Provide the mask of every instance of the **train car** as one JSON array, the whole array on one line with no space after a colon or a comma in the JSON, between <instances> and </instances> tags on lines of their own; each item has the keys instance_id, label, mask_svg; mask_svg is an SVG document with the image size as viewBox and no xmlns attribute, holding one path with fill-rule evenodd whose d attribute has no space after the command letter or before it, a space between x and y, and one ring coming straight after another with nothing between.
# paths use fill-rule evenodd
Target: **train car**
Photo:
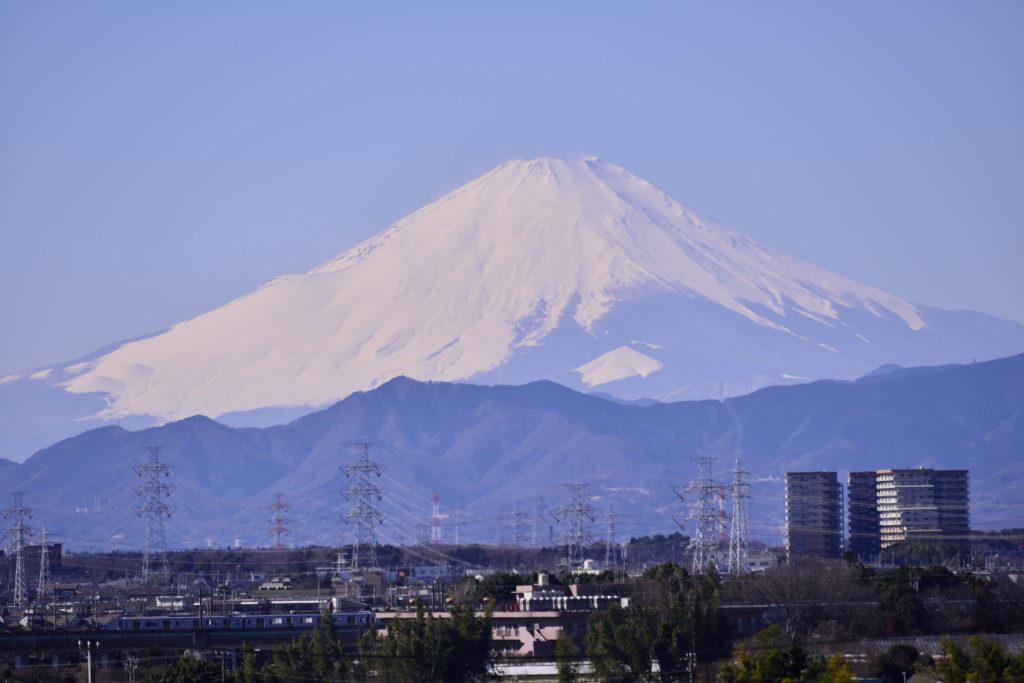
<instances>
[{"instance_id":1,"label":"train car","mask_svg":"<svg viewBox=\"0 0 1024 683\"><path fill-rule=\"evenodd\" d=\"M126 616L113 621L104 626L104 630L127 632L145 632L162 631L175 632L201 630L210 631L236 630L243 631L312 631L319 623L321 615L317 613L288 614L250 615L213 615L200 617L189 615L148 616ZM366 611L337 613L330 615L335 629L346 630L364 630L372 625L374 620L373 612Z\"/></svg>"}]
</instances>

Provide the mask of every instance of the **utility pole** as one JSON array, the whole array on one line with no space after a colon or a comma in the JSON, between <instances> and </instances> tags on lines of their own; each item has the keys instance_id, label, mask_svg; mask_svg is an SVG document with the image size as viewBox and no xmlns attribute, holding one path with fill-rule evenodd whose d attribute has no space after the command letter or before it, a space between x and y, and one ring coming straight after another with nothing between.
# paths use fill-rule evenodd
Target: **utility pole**
<instances>
[{"instance_id":1,"label":"utility pole","mask_svg":"<svg viewBox=\"0 0 1024 683\"><path fill-rule=\"evenodd\" d=\"M274 502L268 507L272 513L270 520L271 524L270 530L273 540L273 547L276 551L285 549L284 536L291 533L287 526L286 512L291 508L288 504L283 501L283 494L276 492Z\"/></svg>"},{"instance_id":2,"label":"utility pole","mask_svg":"<svg viewBox=\"0 0 1024 683\"><path fill-rule=\"evenodd\" d=\"M698 477L686 487L686 492L695 496L696 502L686 521L694 522L695 532L689 543L688 550L692 551L691 571L696 574L704 571L708 562L713 561L718 542L718 533L721 527L721 519L715 508L715 497L720 495L720 486L713 480L712 471L714 457L698 457L693 459L698 468ZM685 500L683 496L677 492L679 498Z\"/></svg>"},{"instance_id":3,"label":"utility pole","mask_svg":"<svg viewBox=\"0 0 1024 683\"><path fill-rule=\"evenodd\" d=\"M616 520L613 508L609 506L606 516L605 562L605 568L606 570L613 566L617 559L616 532Z\"/></svg>"},{"instance_id":4,"label":"utility pole","mask_svg":"<svg viewBox=\"0 0 1024 683\"><path fill-rule=\"evenodd\" d=\"M734 465L731 487L731 496L732 514L729 541L727 571L732 574L746 573L748 569L749 554L748 550L747 501L749 497L749 485L745 479L747 472L741 468L739 458Z\"/></svg>"},{"instance_id":5,"label":"utility pole","mask_svg":"<svg viewBox=\"0 0 1024 683\"><path fill-rule=\"evenodd\" d=\"M78 645L80 651L85 650L87 657L87 683L93 683L93 651L99 648L100 644L99 641L79 640Z\"/></svg>"},{"instance_id":6,"label":"utility pole","mask_svg":"<svg viewBox=\"0 0 1024 683\"><path fill-rule=\"evenodd\" d=\"M376 505L383 499L383 490L372 482L381 476L384 469L382 465L369 459L369 442L357 442L352 444L351 449L353 460L341 469L352 482L343 495L349 504L345 517L353 526L353 539L351 565L353 571L376 567L378 563L376 551L377 542L375 529L383 520L383 516Z\"/></svg>"},{"instance_id":7,"label":"utility pole","mask_svg":"<svg viewBox=\"0 0 1024 683\"><path fill-rule=\"evenodd\" d=\"M32 517L33 510L24 506L24 493L16 490L12 494L12 504L4 513L4 520L13 520L13 524L8 530L7 534L13 544L15 559L15 568L13 602L15 608L22 609L28 606L28 594L25 574L24 557L25 547L31 534L31 530L27 525L26 521Z\"/></svg>"},{"instance_id":8,"label":"utility pole","mask_svg":"<svg viewBox=\"0 0 1024 683\"><path fill-rule=\"evenodd\" d=\"M555 519L563 525L563 538L567 547L567 559L570 567L582 564L585 549L592 539L588 525L596 520L596 510L589 502L588 487L586 483L565 484L569 492L569 503L553 512Z\"/></svg>"},{"instance_id":9,"label":"utility pole","mask_svg":"<svg viewBox=\"0 0 1024 683\"><path fill-rule=\"evenodd\" d=\"M50 595L52 582L50 572L49 549L47 534L47 529L44 523L41 530L40 545L40 564L39 577L37 587L37 600L42 600Z\"/></svg>"},{"instance_id":10,"label":"utility pole","mask_svg":"<svg viewBox=\"0 0 1024 683\"><path fill-rule=\"evenodd\" d=\"M170 517L171 510L164 500L170 496L171 488L164 480L169 476L169 467L158 459L162 446L151 446L146 448L149 453L149 460L135 469L137 475L144 482L134 490L143 502L136 510L137 515L146 519L142 573L142 583L147 584L154 570L152 565L155 558L168 581L170 576L167 550L164 520Z\"/></svg>"}]
</instances>

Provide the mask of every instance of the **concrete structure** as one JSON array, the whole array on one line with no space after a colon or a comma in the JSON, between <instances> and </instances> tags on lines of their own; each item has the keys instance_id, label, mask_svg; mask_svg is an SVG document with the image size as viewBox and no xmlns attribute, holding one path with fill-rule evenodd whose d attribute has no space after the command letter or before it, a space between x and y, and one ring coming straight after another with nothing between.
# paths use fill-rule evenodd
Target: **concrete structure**
<instances>
[{"instance_id":1,"label":"concrete structure","mask_svg":"<svg viewBox=\"0 0 1024 683\"><path fill-rule=\"evenodd\" d=\"M851 549L864 559L874 557L882 550L897 543L910 540L960 540L969 533L969 472L965 470L938 470L926 468L911 469L888 469L871 472L850 472L849 504Z\"/></svg>"},{"instance_id":2,"label":"concrete structure","mask_svg":"<svg viewBox=\"0 0 1024 683\"><path fill-rule=\"evenodd\" d=\"M787 553L791 560L796 557L840 558L842 552L842 495L836 472L788 472L786 476L786 535Z\"/></svg>"},{"instance_id":3,"label":"concrete structure","mask_svg":"<svg viewBox=\"0 0 1024 683\"><path fill-rule=\"evenodd\" d=\"M870 561L877 557L880 551L880 537L877 495L876 472L850 472L847 485L848 503L848 549L862 561Z\"/></svg>"}]
</instances>

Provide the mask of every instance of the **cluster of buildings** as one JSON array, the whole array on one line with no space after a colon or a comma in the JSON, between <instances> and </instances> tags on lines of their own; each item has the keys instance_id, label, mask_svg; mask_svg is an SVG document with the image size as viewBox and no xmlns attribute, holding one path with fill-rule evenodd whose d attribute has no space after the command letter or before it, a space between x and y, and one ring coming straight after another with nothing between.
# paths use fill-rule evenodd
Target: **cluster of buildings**
<instances>
[{"instance_id":1,"label":"cluster of buildings","mask_svg":"<svg viewBox=\"0 0 1024 683\"><path fill-rule=\"evenodd\" d=\"M864 562L873 561L888 547L904 541L962 541L969 532L969 474L967 470L946 470L919 468L850 472L845 487L835 471L786 473L786 546L789 557L838 558L849 551Z\"/></svg>"}]
</instances>

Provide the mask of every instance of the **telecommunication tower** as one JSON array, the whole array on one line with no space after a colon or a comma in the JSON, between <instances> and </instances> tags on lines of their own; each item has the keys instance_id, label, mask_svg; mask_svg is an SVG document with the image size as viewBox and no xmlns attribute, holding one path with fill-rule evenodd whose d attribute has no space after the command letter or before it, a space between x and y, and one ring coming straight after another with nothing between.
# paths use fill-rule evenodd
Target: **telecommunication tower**
<instances>
[{"instance_id":1,"label":"telecommunication tower","mask_svg":"<svg viewBox=\"0 0 1024 683\"><path fill-rule=\"evenodd\" d=\"M146 519L142 573L142 583L147 584L154 570L153 565L155 559L166 578L170 579L164 520L170 517L172 511L164 500L170 496L171 488L164 480L169 476L169 467L158 459L162 446L152 446L146 448L149 454L149 460L135 469L137 476L144 482L134 489L143 502L136 510L137 515Z\"/></svg>"},{"instance_id":2,"label":"telecommunication tower","mask_svg":"<svg viewBox=\"0 0 1024 683\"><path fill-rule=\"evenodd\" d=\"M739 459L736 459L733 471L733 477L730 488L731 492L731 522L727 566L727 572L734 574L745 573L748 569L749 554L747 540L747 500L749 496L749 485L745 479L747 472L741 468Z\"/></svg>"},{"instance_id":3,"label":"telecommunication tower","mask_svg":"<svg viewBox=\"0 0 1024 683\"><path fill-rule=\"evenodd\" d=\"M275 493L275 501L268 507L272 513L270 520L271 524L270 530L273 541L273 548L277 550L281 550L285 548L284 537L291 533L287 526L287 520L286 513L291 507L283 501L283 494Z\"/></svg>"},{"instance_id":4,"label":"telecommunication tower","mask_svg":"<svg viewBox=\"0 0 1024 683\"><path fill-rule=\"evenodd\" d=\"M582 564L585 549L590 543L592 539L588 523L593 523L596 518L596 510L589 502L588 485L584 483L565 484L569 492L569 500L568 504L554 511L555 519L563 525L563 540L567 548L567 559L571 567Z\"/></svg>"},{"instance_id":5,"label":"telecommunication tower","mask_svg":"<svg viewBox=\"0 0 1024 683\"><path fill-rule=\"evenodd\" d=\"M718 535L722 525L721 518L716 510L715 500L720 494L720 486L713 479L712 472L714 457L698 457L693 459L698 469L697 479L691 482L685 490L695 498L695 505L686 520L694 522L695 531L687 549L692 551L691 569L693 573L702 573L709 562L713 562L718 543Z\"/></svg>"},{"instance_id":6,"label":"telecommunication tower","mask_svg":"<svg viewBox=\"0 0 1024 683\"><path fill-rule=\"evenodd\" d=\"M368 442L356 442L351 445L353 460L341 469L352 482L343 495L349 504L345 517L353 525L353 540L351 561L350 565L353 571L377 567L377 550L376 527L383 522L383 515L377 506L383 497L383 490L372 482L382 475L384 467L380 464L370 460Z\"/></svg>"},{"instance_id":7,"label":"telecommunication tower","mask_svg":"<svg viewBox=\"0 0 1024 683\"><path fill-rule=\"evenodd\" d=\"M24 505L24 492L16 491L11 493L12 499L11 506L4 511L4 520L12 520L12 524L6 533L12 542L15 560L13 603L14 608L24 608L28 606L28 593L25 574L24 557L25 547L32 532L26 522L32 517L33 511Z\"/></svg>"},{"instance_id":8,"label":"telecommunication tower","mask_svg":"<svg viewBox=\"0 0 1024 683\"><path fill-rule=\"evenodd\" d=\"M39 577L37 587L37 599L43 599L49 596L51 592L52 581L50 571L49 550L47 529L44 523L41 528L40 545L40 562Z\"/></svg>"}]
</instances>

